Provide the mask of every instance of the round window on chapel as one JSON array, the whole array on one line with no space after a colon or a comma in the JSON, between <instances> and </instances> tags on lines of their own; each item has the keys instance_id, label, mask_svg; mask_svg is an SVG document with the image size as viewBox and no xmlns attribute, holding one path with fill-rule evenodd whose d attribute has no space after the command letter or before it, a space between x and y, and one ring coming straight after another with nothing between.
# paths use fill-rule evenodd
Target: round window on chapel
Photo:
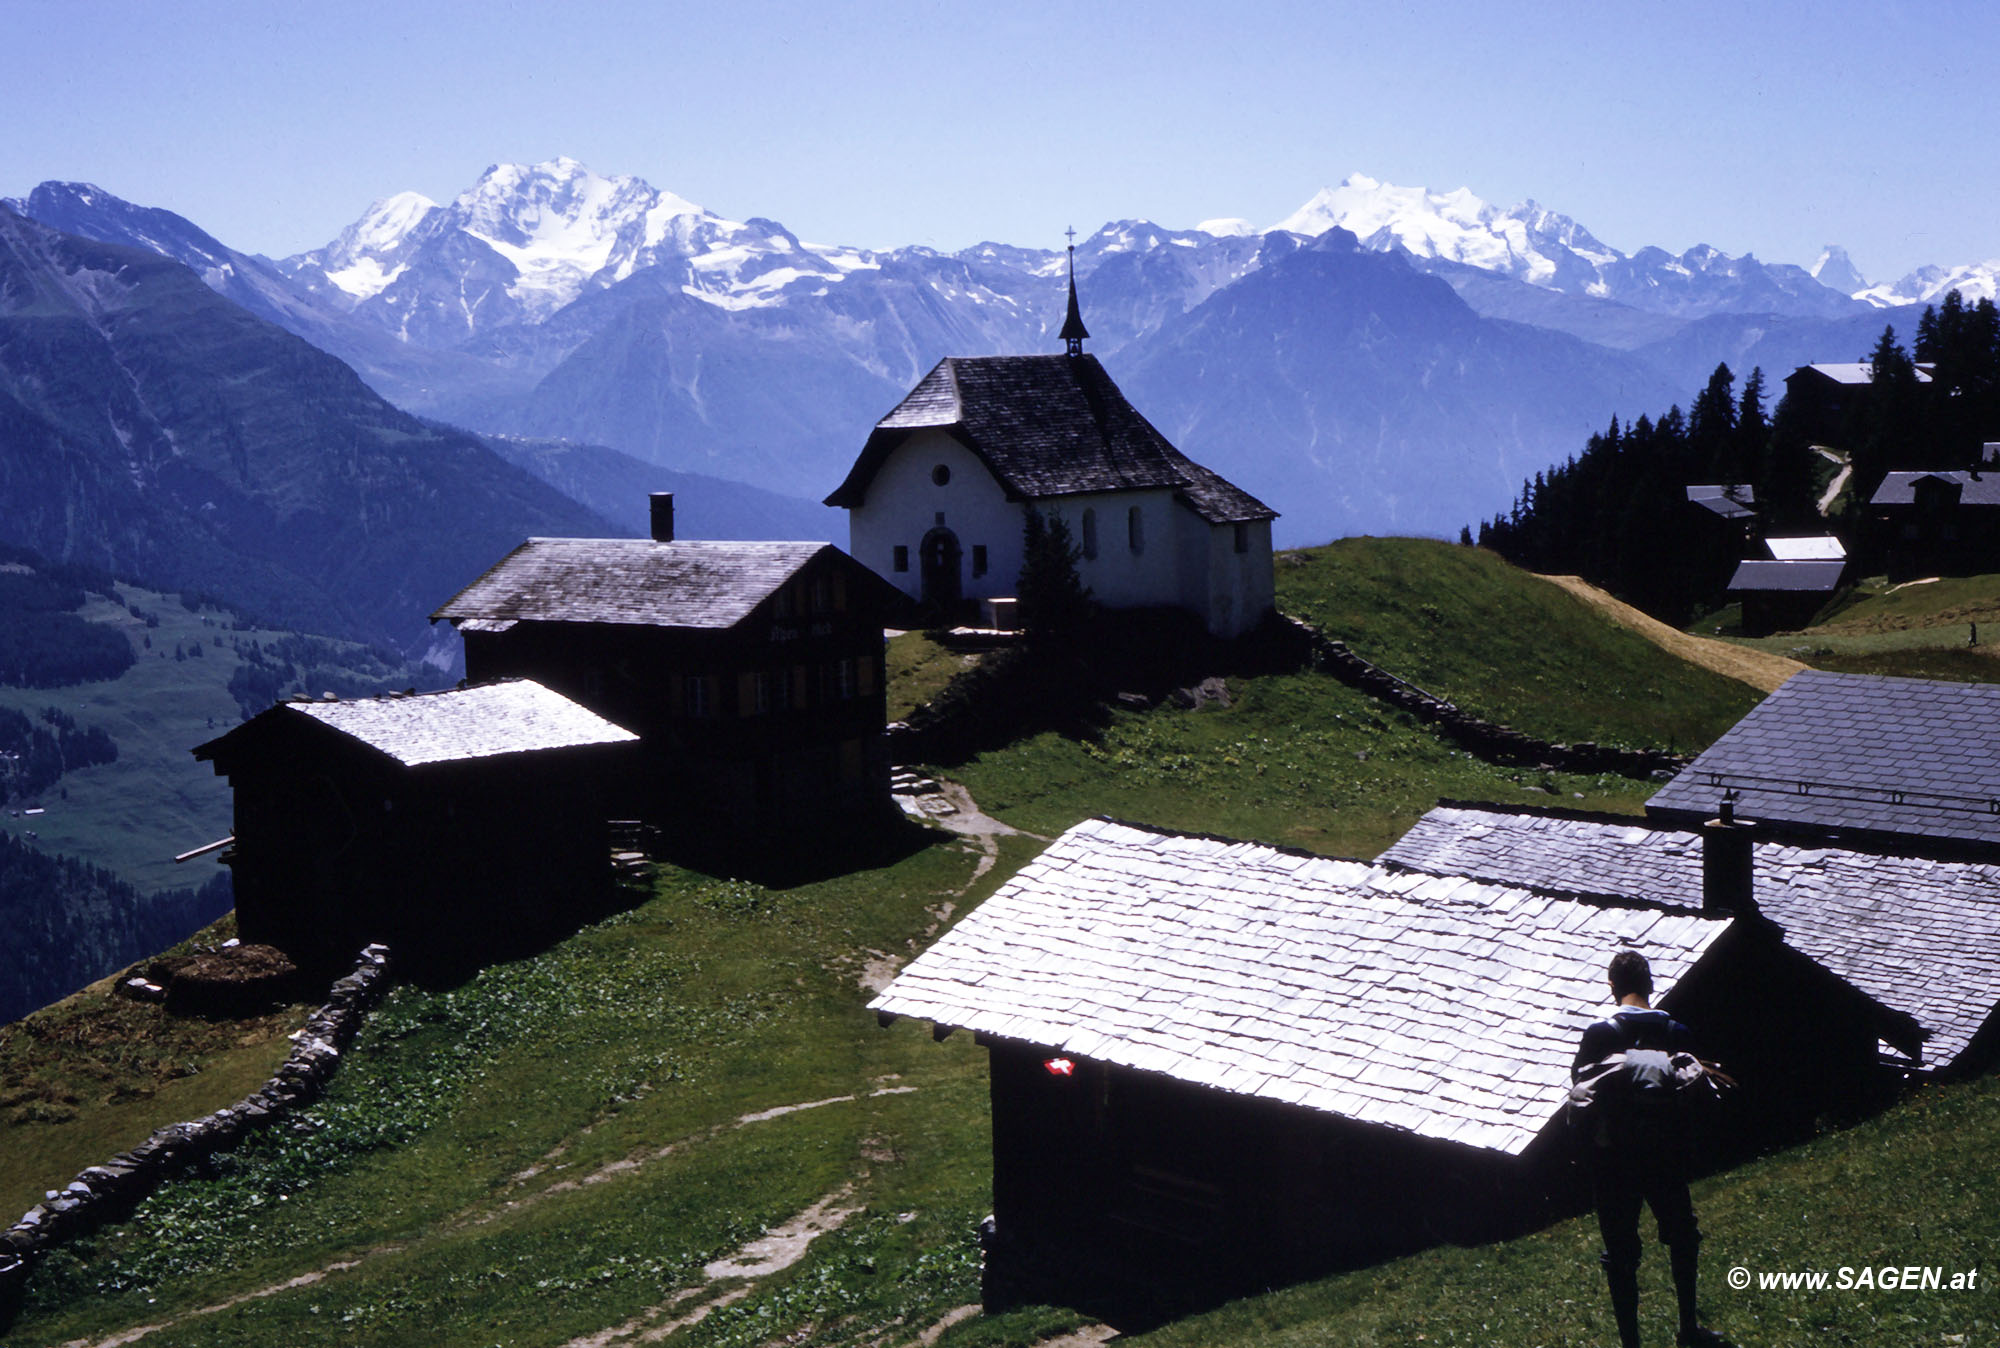
<instances>
[{"instance_id":1,"label":"round window on chapel","mask_svg":"<svg viewBox=\"0 0 2000 1348\"><path fill-rule=\"evenodd\" d=\"M947 465L939 464L932 469L931 478L935 485L944 486L950 481L951 471Z\"/></svg>"}]
</instances>

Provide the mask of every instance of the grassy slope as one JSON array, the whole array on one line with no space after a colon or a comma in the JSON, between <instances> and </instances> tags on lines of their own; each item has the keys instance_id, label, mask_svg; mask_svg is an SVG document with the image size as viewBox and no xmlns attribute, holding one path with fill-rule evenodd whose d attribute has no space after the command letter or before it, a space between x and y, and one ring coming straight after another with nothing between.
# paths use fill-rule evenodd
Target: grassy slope
<instances>
[{"instance_id":1,"label":"grassy slope","mask_svg":"<svg viewBox=\"0 0 2000 1348\"><path fill-rule=\"evenodd\" d=\"M1820 668L1852 672L1983 682L2000 682L2000 574L1891 585L1881 577L1864 579L1834 613L1800 632L1753 639L1735 638L1742 644L1783 654ZM1719 627L1726 636L1740 617L1734 606L1706 619L1695 629L1704 633ZM1979 626L1980 645L1968 644L1973 624Z\"/></svg>"},{"instance_id":2,"label":"grassy slope","mask_svg":"<svg viewBox=\"0 0 2000 1348\"><path fill-rule=\"evenodd\" d=\"M650 901L535 958L495 969L458 989L398 989L303 1129L271 1132L204 1179L170 1185L135 1221L43 1266L9 1345L59 1343L140 1323L168 1323L147 1344L552 1344L626 1321L700 1283L702 1265L849 1184L860 1212L784 1272L672 1340L700 1345L902 1343L978 1293L970 1226L988 1207L984 1055L962 1035L936 1045L918 1024L876 1028L856 980L866 957L921 947L944 900L963 909L1014 871L1039 845L1016 837L967 896L975 857L949 839L821 882L781 890L664 869ZM1241 681L1234 707L1121 715L1095 749L1043 737L975 762L962 774L987 807L1046 832L1098 811L1367 855L1439 793L1551 800L1453 752L1424 729L1319 676ZM1993 1248L1980 1161L2000 1139L2000 1102L1983 1087L1946 1095L1865 1130L1709 1183L1701 1193L1713 1267L1742 1262L1974 1261ZM1586 1226L1574 1222L1502 1248L1447 1251L1259 1299L1159 1332L1160 1343L1592 1343L1604 1330ZM1833 1316L1837 1331L1819 1341L1900 1344L1976 1328L1963 1300L1731 1299L1711 1277L1708 1303L1747 1343L1803 1341L1783 1316ZM1071 1316L1034 1309L954 1327L941 1348L1027 1343ZM1552 779L1566 803L1637 804L1643 785ZM209 1316L173 1317L350 1260L357 1265ZM1438 689L1480 706L1477 666L1463 667ZM1546 722L1571 738L1610 737L1568 709ZM739 1125L748 1113L829 1099L836 1102ZM1378 624L1378 638L1420 649L1412 633ZM1904 1334L1903 1313L1919 1314L1926 1337Z\"/></svg>"},{"instance_id":3,"label":"grassy slope","mask_svg":"<svg viewBox=\"0 0 2000 1348\"><path fill-rule=\"evenodd\" d=\"M1279 607L1347 643L1362 657L1482 716L1559 743L1586 740L1689 752L1709 744L1759 700L1759 694L1729 679L1677 660L1663 660L1653 644L1601 616L1563 590L1513 567L1492 553L1431 540L1358 538L1280 555L1277 571Z\"/></svg>"},{"instance_id":4,"label":"grassy slope","mask_svg":"<svg viewBox=\"0 0 2000 1348\"><path fill-rule=\"evenodd\" d=\"M123 607L93 596L81 612L87 619L112 626L128 635L139 661L118 679L50 689L0 687L0 704L33 716L52 705L74 716L81 726L101 725L119 745L119 761L67 773L42 801L48 813L29 820L0 815L0 826L22 837L30 828L40 836L34 846L106 867L143 891L200 884L215 872L213 856L176 867L174 855L228 834L232 823L228 783L190 755L190 749L238 724L242 714L227 687L240 662L235 646L287 634L261 630L234 632L217 613L190 611L177 598L120 584L123 598L160 620L151 630ZM175 649L200 643L203 656L174 660Z\"/></svg>"}]
</instances>

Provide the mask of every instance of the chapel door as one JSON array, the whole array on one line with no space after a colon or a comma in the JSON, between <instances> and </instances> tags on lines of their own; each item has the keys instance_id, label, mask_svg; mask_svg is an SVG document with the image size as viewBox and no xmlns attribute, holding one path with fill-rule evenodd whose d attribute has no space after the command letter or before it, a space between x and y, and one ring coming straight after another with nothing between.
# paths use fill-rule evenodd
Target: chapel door
<instances>
[{"instance_id":1,"label":"chapel door","mask_svg":"<svg viewBox=\"0 0 2000 1348\"><path fill-rule=\"evenodd\" d=\"M928 605L946 606L957 603L962 596L961 565L962 549L954 533L947 529L937 528L929 532L922 541L920 549L922 601Z\"/></svg>"}]
</instances>

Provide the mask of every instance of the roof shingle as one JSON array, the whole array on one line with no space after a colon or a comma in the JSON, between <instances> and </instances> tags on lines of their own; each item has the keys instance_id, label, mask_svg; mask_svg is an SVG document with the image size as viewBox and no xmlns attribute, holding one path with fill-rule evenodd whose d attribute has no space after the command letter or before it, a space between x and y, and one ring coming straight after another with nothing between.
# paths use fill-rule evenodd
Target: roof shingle
<instances>
[{"instance_id":1,"label":"roof shingle","mask_svg":"<svg viewBox=\"0 0 2000 1348\"><path fill-rule=\"evenodd\" d=\"M526 541L435 612L431 619L475 620L483 625L475 630L499 630L489 624L523 620L723 629L734 626L821 552L844 556L828 544L810 542L656 541L637 539L532 538Z\"/></svg>"}]
</instances>

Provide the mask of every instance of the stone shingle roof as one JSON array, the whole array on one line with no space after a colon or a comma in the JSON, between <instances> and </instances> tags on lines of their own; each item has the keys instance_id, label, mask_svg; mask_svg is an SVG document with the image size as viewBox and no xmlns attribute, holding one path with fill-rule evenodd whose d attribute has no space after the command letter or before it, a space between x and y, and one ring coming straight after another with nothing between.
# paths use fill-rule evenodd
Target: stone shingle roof
<instances>
[{"instance_id":1,"label":"stone shingle roof","mask_svg":"<svg viewBox=\"0 0 2000 1348\"><path fill-rule=\"evenodd\" d=\"M1771 560L1754 558L1741 561L1726 589L1731 592L1809 592L1830 594L1837 588L1845 569L1845 562L1837 560Z\"/></svg>"},{"instance_id":2,"label":"stone shingle roof","mask_svg":"<svg viewBox=\"0 0 2000 1348\"><path fill-rule=\"evenodd\" d=\"M723 629L734 626L821 552L845 556L829 545L810 542L656 541L636 539L534 538L527 540L434 613L431 619L473 620L489 631L492 624L523 620Z\"/></svg>"},{"instance_id":3,"label":"stone shingle roof","mask_svg":"<svg viewBox=\"0 0 2000 1348\"><path fill-rule=\"evenodd\" d=\"M1738 816L1813 831L1835 830L2000 845L2000 686L1809 670L1797 672L1649 800L1646 812L1663 822L1693 824L1716 814L1724 791L1736 791Z\"/></svg>"},{"instance_id":4,"label":"stone shingle roof","mask_svg":"<svg viewBox=\"0 0 2000 1348\"><path fill-rule=\"evenodd\" d=\"M1480 1148L1519 1155L1559 1112L1577 1039L1604 1003L1603 971L1610 951L1627 943L1647 953L1662 992L1676 983L1730 924L1692 914L1609 908L1471 881L1408 875L1346 861L1093 819L1070 830L909 966L871 1005L880 1012L912 1017Z\"/></svg>"},{"instance_id":5,"label":"stone shingle roof","mask_svg":"<svg viewBox=\"0 0 2000 1348\"><path fill-rule=\"evenodd\" d=\"M531 680L515 679L440 692L334 701L280 703L247 724L194 750L197 759L211 759L224 742L267 717L303 717L323 724L382 753L408 768L518 754L633 742L639 737Z\"/></svg>"},{"instance_id":6,"label":"stone shingle roof","mask_svg":"<svg viewBox=\"0 0 2000 1348\"><path fill-rule=\"evenodd\" d=\"M1913 1017L1929 1036L1921 1058L1931 1068L1948 1068L2000 1006L2000 865L1946 862L1771 842L1753 846L1754 893L1761 912L1784 929L1785 942L1882 1004ZM1472 806L1439 806L1378 858L1378 863L1430 874L1465 876L1557 894L1588 895L1699 908L1702 888L1702 848L1698 834L1617 820L1582 818Z\"/></svg>"},{"instance_id":7,"label":"stone shingle roof","mask_svg":"<svg viewBox=\"0 0 2000 1348\"><path fill-rule=\"evenodd\" d=\"M1035 500L1087 493L1168 488L1211 524L1274 518L1278 513L1213 472L1193 463L1132 407L1094 356L1039 355L944 359L874 429L846 480L825 500L829 506L852 508L863 504L869 484L887 456L912 433L926 429L946 429L978 455L1013 500Z\"/></svg>"},{"instance_id":8,"label":"stone shingle roof","mask_svg":"<svg viewBox=\"0 0 2000 1348\"><path fill-rule=\"evenodd\" d=\"M1960 486L1960 505L1987 506L2000 505L2000 472L1991 471L1973 472L1969 470L1941 470L1937 471L1893 471L1886 474L1871 499L1871 505L1909 505L1915 502L1915 483L1927 478L1934 478Z\"/></svg>"},{"instance_id":9,"label":"stone shingle roof","mask_svg":"<svg viewBox=\"0 0 2000 1348\"><path fill-rule=\"evenodd\" d=\"M1686 488L1687 500L1729 520L1752 517L1757 511L1753 488L1747 484L1709 484L1705 485L1691 485Z\"/></svg>"},{"instance_id":10,"label":"stone shingle roof","mask_svg":"<svg viewBox=\"0 0 2000 1348\"><path fill-rule=\"evenodd\" d=\"M1801 367L1787 378L1787 382L1810 371L1838 384L1869 387L1873 385L1873 365L1865 362L1823 362ZM1933 365L1925 363L1916 365L1916 382L1923 385L1932 382Z\"/></svg>"},{"instance_id":11,"label":"stone shingle roof","mask_svg":"<svg viewBox=\"0 0 2000 1348\"><path fill-rule=\"evenodd\" d=\"M1846 559L1846 550L1841 541L1833 535L1810 536L1772 536L1765 539L1765 546L1773 559L1785 561L1826 561Z\"/></svg>"}]
</instances>

